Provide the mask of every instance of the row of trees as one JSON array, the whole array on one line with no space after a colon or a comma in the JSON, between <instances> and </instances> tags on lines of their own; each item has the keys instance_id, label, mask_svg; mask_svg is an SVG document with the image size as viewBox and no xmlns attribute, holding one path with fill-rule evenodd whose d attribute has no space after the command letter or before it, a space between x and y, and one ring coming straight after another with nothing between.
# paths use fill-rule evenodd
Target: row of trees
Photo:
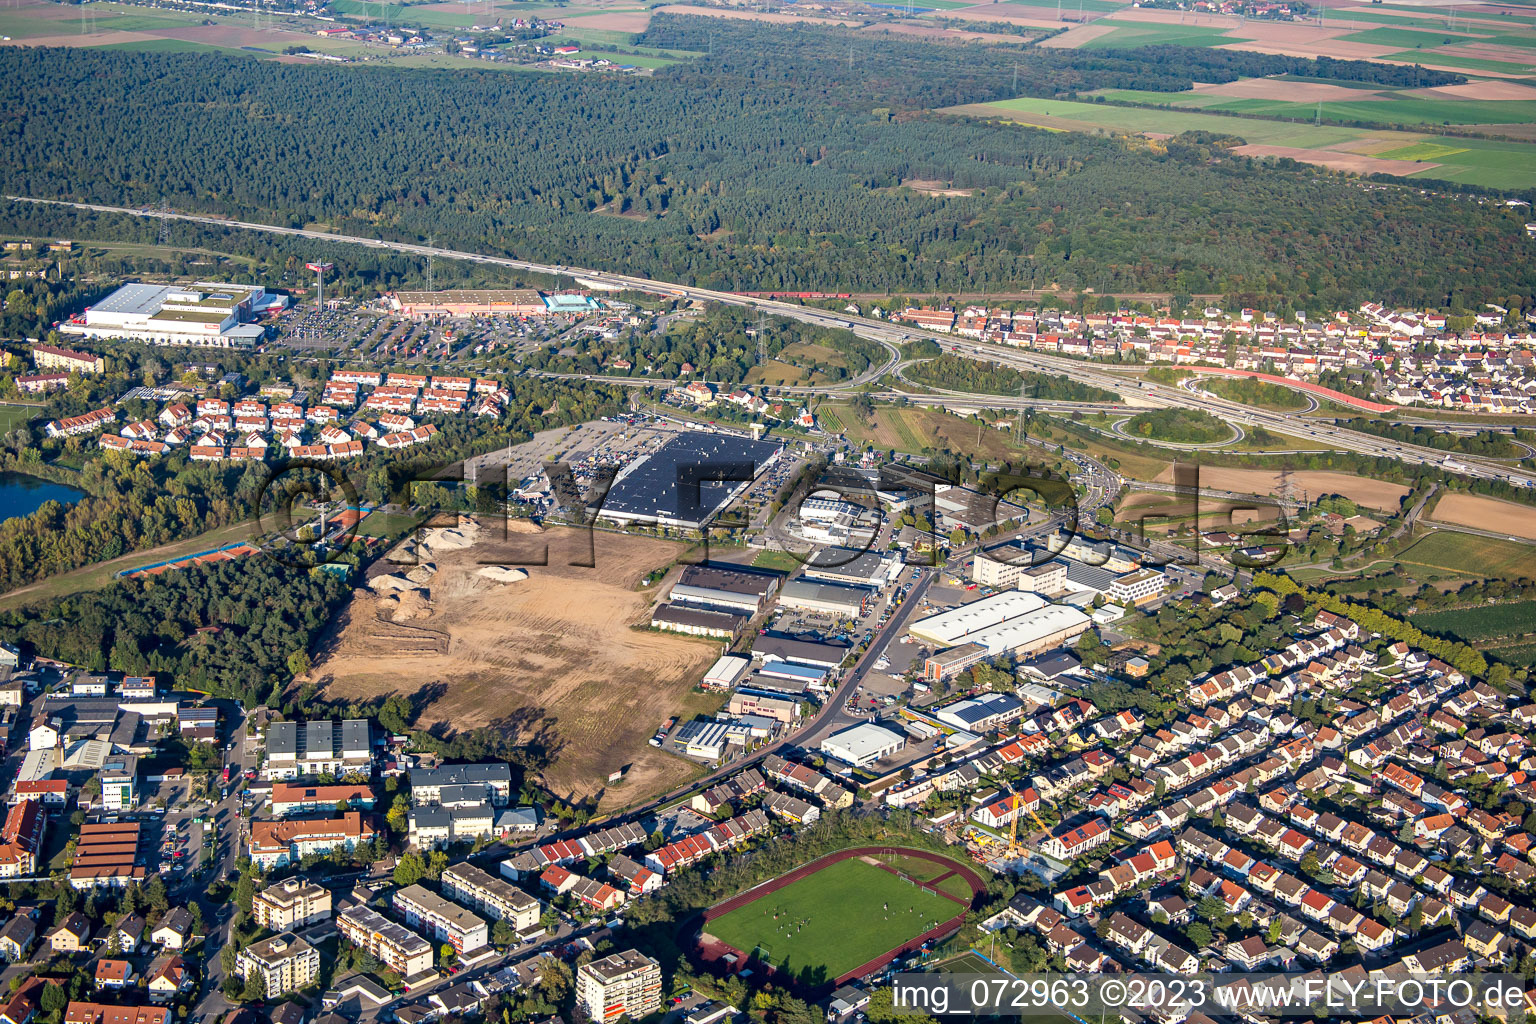
<instances>
[{"instance_id":1,"label":"row of trees","mask_svg":"<svg viewBox=\"0 0 1536 1024\"><path fill-rule=\"evenodd\" d=\"M904 374L911 380L931 386L980 394L1018 395L1023 388L1029 397L1044 400L1089 402L1114 401L1113 393L1062 376L1023 371L993 362L984 362L946 353L907 369Z\"/></svg>"}]
</instances>

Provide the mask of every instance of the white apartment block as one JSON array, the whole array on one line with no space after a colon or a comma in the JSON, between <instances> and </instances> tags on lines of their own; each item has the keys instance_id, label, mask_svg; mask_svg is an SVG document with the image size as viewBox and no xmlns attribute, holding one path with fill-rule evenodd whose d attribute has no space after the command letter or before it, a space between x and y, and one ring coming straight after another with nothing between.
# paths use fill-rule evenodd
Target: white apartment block
<instances>
[{"instance_id":1,"label":"white apartment block","mask_svg":"<svg viewBox=\"0 0 1536 1024\"><path fill-rule=\"evenodd\" d=\"M266 760L262 769L263 777L273 781L325 774L341 777L351 773L371 774L372 741L370 723L365 719L338 721L323 719L300 723L288 721L271 723L266 738Z\"/></svg>"},{"instance_id":2,"label":"white apartment block","mask_svg":"<svg viewBox=\"0 0 1536 1024\"><path fill-rule=\"evenodd\" d=\"M592 1021L605 1023L626 1016L638 1020L659 1008L661 999L661 974L658 962L635 950L628 950L593 961L581 967L576 976L577 1003Z\"/></svg>"},{"instance_id":3,"label":"white apartment block","mask_svg":"<svg viewBox=\"0 0 1536 1024\"><path fill-rule=\"evenodd\" d=\"M295 877L284 880L265 889L253 898L252 911L257 924L267 930L278 932L304 927L330 918L332 911L332 900L330 891L301 877Z\"/></svg>"},{"instance_id":4,"label":"white apartment block","mask_svg":"<svg viewBox=\"0 0 1536 1024\"><path fill-rule=\"evenodd\" d=\"M404 978L410 978L431 969L433 962L433 947L428 941L403 926L390 921L374 910L365 906L354 906L342 911L337 917L337 927L342 936L358 948L365 950Z\"/></svg>"},{"instance_id":5,"label":"white apartment block","mask_svg":"<svg viewBox=\"0 0 1536 1024\"><path fill-rule=\"evenodd\" d=\"M485 920L469 910L426 889L417 883L395 892L392 902L409 927L427 930L434 939L450 943L458 953L471 953L488 945L488 927Z\"/></svg>"},{"instance_id":6,"label":"white apartment block","mask_svg":"<svg viewBox=\"0 0 1536 1024\"><path fill-rule=\"evenodd\" d=\"M516 931L524 931L536 925L540 916L540 904L538 900L507 882L469 863L454 864L444 871L441 880L444 891L456 901L471 906L493 920L505 921Z\"/></svg>"},{"instance_id":7,"label":"white apartment block","mask_svg":"<svg viewBox=\"0 0 1536 1024\"><path fill-rule=\"evenodd\" d=\"M284 933L246 947L237 955L235 970L248 980L255 974L262 978L269 998L297 991L315 982L319 978L320 962L319 952L307 942L291 933Z\"/></svg>"}]
</instances>

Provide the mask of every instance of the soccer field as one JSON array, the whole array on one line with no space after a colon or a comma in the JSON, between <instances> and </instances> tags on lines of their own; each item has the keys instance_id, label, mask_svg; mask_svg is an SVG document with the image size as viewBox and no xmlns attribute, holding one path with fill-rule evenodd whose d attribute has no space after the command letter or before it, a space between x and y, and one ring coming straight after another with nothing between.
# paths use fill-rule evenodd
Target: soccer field
<instances>
[{"instance_id":1,"label":"soccer field","mask_svg":"<svg viewBox=\"0 0 1536 1024\"><path fill-rule=\"evenodd\" d=\"M857 858L841 861L708 922L704 931L743 952L757 950L779 970L813 984L833 980L962 912L962 905L934 894Z\"/></svg>"}]
</instances>

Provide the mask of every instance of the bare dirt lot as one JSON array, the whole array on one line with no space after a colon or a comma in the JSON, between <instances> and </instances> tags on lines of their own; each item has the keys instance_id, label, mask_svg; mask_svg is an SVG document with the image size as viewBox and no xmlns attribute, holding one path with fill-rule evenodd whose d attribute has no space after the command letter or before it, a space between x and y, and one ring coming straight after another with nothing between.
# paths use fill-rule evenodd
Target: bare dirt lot
<instances>
[{"instance_id":1,"label":"bare dirt lot","mask_svg":"<svg viewBox=\"0 0 1536 1024\"><path fill-rule=\"evenodd\" d=\"M1394 160L1342 153L1335 150L1313 149L1268 145L1250 144L1232 148L1237 155L1287 157L1300 162L1311 163L1355 174L1380 173L1404 176L1440 166L1434 163Z\"/></svg>"},{"instance_id":2,"label":"bare dirt lot","mask_svg":"<svg viewBox=\"0 0 1536 1024\"><path fill-rule=\"evenodd\" d=\"M1082 46L1088 42L1114 31L1116 27L1105 25L1086 25L1072 28L1061 34L1040 42L1041 47L1074 49Z\"/></svg>"},{"instance_id":3,"label":"bare dirt lot","mask_svg":"<svg viewBox=\"0 0 1536 1024\"><path fill-rule=\"evenodd\" d=\"M1440 499L1431 517L1433 521L1497 532L1516 537L1536 540L1536 511L1527 506L1488 497L1464 494L1448 494Z\"/></svg>"},{"instance_id":4,"label":"bare dirt lot","mask_svg":"<svg viewBox=\"0 0 1536 1024\"><path fill-rule=\"evenodd\" d=\"M1536 87L1511 81L1472 81L1464 84L1408 91L1403 96L1420 96L1433 99L1496 101L1501 100L1536 100Z\"/></svg>"},{"instance_id":5,"label":"bare dirt lot","mask_svg":"<svg viewBox=\"0 0 1536 1024\"><path fill-rule=\"evenodd\" d=\"M647 745L647 739L670 715L704 709L692 688L719 652L719 643L631 627L649 622L649 610L665 584L639 589L645 574L671 563L685 551L681 544L600 532L595 535L594 569L567 564L588 558L585 532L558 530L533 536L486 540L456 549L429 547L420 560L437 568L434 574L401 566L392 576L402 589L357 590L335 638L309 675L326 698L355 701L399 692L420 702L419 725L439 723L449 731L487 726L511 729L544 745L551 757L543 781L561 797L602 795L604 805L626 804L682 783L697 772L692 764ZM501 584L479 575L486 564L525 566L528 578ZM631 765L623 783L604 793L609 773ZM529 565L547 541L548 566Z\"/></svg>"},{"instance_id":6,"label":"bare dirt lot","mask_svg":"<svg viewBox=\"0 0 1536 1024\"><path fill-rule=\"evenodd\" d=\"M1317 82L1305 82L1260 78L1254 78L1225 83L1196 83L1192 92L1242 99L1253 98L1296 102L1337 101L1341 102L1383 98L1379 94L1357 89Z\"/></svg>"},{"instance_id":7,"label":"bare dirt lot","mask_svg":"<svg viewBox=\"0 0 1536 1024\"><path fill-rule=\"evenodd\" d=\"M614 11L567 20L568 25L574 23L575 27L635 33L643 32L649 26L650 16L648 12L622 12Z\"/></svg>"},{"instance_id":8,"label":"bare dirt lot","mask_svg":"<svg viewBox=\"0 0 1536 1024\"><path fill-rule=\"evenodd\" d=\"M1311 499L1326 494L1337 494L1348 498L1360 505L1394 512L1410 489L1404 486L1338 472L1305 470L1290 473L1290 485L1295 497L1300 499L1304 491ZM1281 475L1279 470L1219 467L1201 465L1200 470L1200 487L1269 496L1279 487ZM1154 482L1173 483L1171 466Z\"/></svg>"},{"instance_id":9,"label":"bare dirt lot","mask_svg":"<svg viewBox=\"0 0 1536 1024\"><path fill-rule=\"evenodd\" d=\"M1149 492L1131 492L1116 507L1117 521L1139 522L1148 533L1168 534L1190 524L1197 515L1200 530L1222 530L1275 519L1279 513L1278 508L1202 497L1198 503L1172 495Z\"/></svg>"}]
</instances>

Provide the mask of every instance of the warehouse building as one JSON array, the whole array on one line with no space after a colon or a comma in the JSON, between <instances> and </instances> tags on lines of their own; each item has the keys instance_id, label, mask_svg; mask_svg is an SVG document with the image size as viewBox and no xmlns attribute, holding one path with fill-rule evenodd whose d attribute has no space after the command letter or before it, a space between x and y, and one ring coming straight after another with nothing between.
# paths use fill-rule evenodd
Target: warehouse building
<instances>
[{"instance_id":1,"label":"warehouse building","mask_svg":"<svg viewBox=\"0 0 1536 1024\"><path fill-rule=\"evenodd\" d=\"M436 940L450 943L459 954L471 953L488 945L488 927L485 920L469 910L426 889L417 883L395 892L392 900L393 906L402 916L409 927L425 930Z\"/></svg>"},{"instance_id":2,"label":"warehouse building","mask_svg":"<svg viewBox=\"0 0 1536 1024\"><path fill-rule=\"evenodd\" d=\"M858 768L870 765L901 751L906 746L906 739L904 735L872 723L863 723L828 737L820 743L820 749L823 754Z\"/></svg>"},{"instance_id":3,"label":"warehouse building","mask_svg":"<svg viewBox=\"0 0 1536 1024\"><path fill-rule=\"evenodd\" d=\"M285 308L287 301L283 296L270 294L261 286L201 282L191 287L144 284L125 284L85 312L59 325L61 333L90 338L131 340L163 345L252 348L263 338L264 328L249 322L266 311Z\"/></svg>"},{"instance_id":4,"label":"warehouse building","mask_svg":"<svg viewBox=\"0 0 1536 1024\"><path fill-rule=\"evenodd\" d=\"M785 584L780 593L779 600L781 607L853 619L863 616L876 592L860 587L851 587L838 584L799 579Z\"/></svg>"},{"instance_id":5,"label":"warehouse building","mask_svg":"<svg viewBox=\"0 0 1536 1024\"><path fill-rule=\"evenodd\" d=\"M933 711L934 717L948 725L971 732L983 733L995 730L1022 715L1025 707L1024 703L1015 696L1004 693L986 693L975 697L963 699Z\"/></svg>"},{"instance_id":6,"label":"warehouse building","mask_svg":"<svg viewBox=\"0 0 1536 1024\"><path fill-rule=\"evenodd\" d=\"M1038 595L1015 591L1009 591L968 603L924 618L912 624L907 631L917 639L947 647L973 639L973 635L1027 613L1037 611L1047 603Z\"/></svg>"},{"instance_id":7,"label":"warehouse building","mask_svg":"<svg viewBox=\"0 0 1536 1024\"><path fill-rule=\"evenodd\" d=\"M800 639L773 633L758 635L753 644L752 653L754 660L765 662L789 662L830 669L837 669L849 653L850 648L840 645Z\"/></svg>"},{"instance_id":8,"label":"warehouse building","mask_svg":"<svg viewBox=\"0 0 1536 1024\"><path fill-rule=\"evenodd\" d=\"M697 720L686 724L680 729L676 740L688 756L713 761L723 756L729 740L727 723L708 720Z\"/></svg>"},{"instance_id":9,"label":"warehouse building","mask_svg":"<svg viewBox=\"0 0 1536 1024\"><path fill-rule=\"evenodd\" d=\"M672 603L663 603L654 608L650 622L652 628L698 636L732 639L738 636L749 620L745 615L699 607L690 607Z\"/></svg>"},{"instance_id":10,"label":"warehouse building","mask_svg":"<svg viewBox=\"0 0 1536 1024\"><path fill-rule=\"evenodd\" d=\"M883 553L838 547L820 549L806 562L801 577L832 583L880 589L894 580L902 572L903 564L897 553Z\"/></svg>"},{"instance_id":11,"label":"warehouse building","mask_svg":"<svg viewBox=\"0 0 1536 1024\"><path fill-rule=\"evenodd\" d=\"M739 612L750 617L762 611L777 588L778 576L703 565L691 565L685 568L670 592L669 599L672 603Z\"/></svg>"},{"instance_id":12,"label":"warehouse building","mask_svg":"<svg viewBox=\"0 0 1536 1024\"><path fill-rule=\"evenodd\" d=\"M701 688L708 691L722 692L731 690L751 667L751 659L743 655L725 654L720 657L705 674L700 684Z\"/></svg>"},{"instance_id":13,"label":"warehouse building","mask_svg":"<svg viewBox=\"0 0 1536 1024\"><path fill-rule=\"evenodd\" d=\"M598 514L602 518L620 523L641 522L698 530L749 487L752 481L780 457L783 446L773 442L756 441L736 435L699 431L682 432L649 455L628 465L615 480Z\"/></svg>"}]
</instances>

